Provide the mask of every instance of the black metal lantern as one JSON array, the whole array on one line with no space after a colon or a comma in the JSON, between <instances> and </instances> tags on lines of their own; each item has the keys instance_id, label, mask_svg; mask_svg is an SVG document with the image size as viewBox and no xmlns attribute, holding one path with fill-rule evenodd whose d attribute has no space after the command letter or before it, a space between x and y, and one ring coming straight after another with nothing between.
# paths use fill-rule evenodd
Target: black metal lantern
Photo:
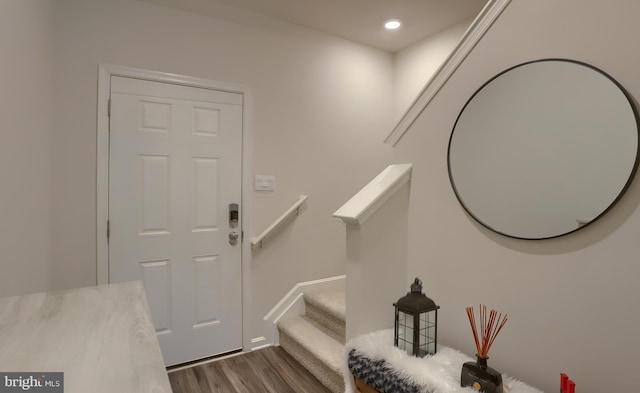
<instances>
[{"instance_id":1,"label":"black metal lantern","mask_svg":"<svg viewBox=\"0 0 640 393\"><path fill-rule=\"evenodd\" d=\"M428 354L435 354L437 350L437 311L440 307L436 305L434 301L426 296L422 291L422 281L416 277L414 282L411 286L411 291L394 303L395 309L395 320L394 345L399 348L406 351L410 355L419 357L423 357Z\"/></svg>"}]
</instances>

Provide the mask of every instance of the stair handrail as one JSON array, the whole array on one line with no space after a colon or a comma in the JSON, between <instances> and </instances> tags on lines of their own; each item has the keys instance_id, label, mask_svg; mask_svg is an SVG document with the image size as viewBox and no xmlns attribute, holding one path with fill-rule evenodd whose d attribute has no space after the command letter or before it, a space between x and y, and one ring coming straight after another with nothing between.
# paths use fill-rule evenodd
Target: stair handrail
<instances>
[{"instance_id":1,"label":"stair handrail","mask_svg":"<svg viewBox=\"0 0 640 393\"><path fill-rule=\"evenodd\" d=\"M467 30L463 35L459 43L432 76L423 89L415 99L397 124L385 140L385 143L395 146L409 129L414 122L444 85L459 66L488 30L511 1L512 0L489 0Z\"/></svg>"},{"instance_id":2,"label":"stair handrail","mask_svg":"<svg viewBox=\"0 0 640 393\"><path fill-rule=\"evenodd\" d=\"M261 249L265 240L269 234L277 228L288 218L295 212L296 216L299 215L300 210L303 204L307 199L309 195L300 195L298 199L280 216L268 227L260 234L257 236L252 238L251 243L251 247L259 246Z\"/></svg>"}]
</instances>

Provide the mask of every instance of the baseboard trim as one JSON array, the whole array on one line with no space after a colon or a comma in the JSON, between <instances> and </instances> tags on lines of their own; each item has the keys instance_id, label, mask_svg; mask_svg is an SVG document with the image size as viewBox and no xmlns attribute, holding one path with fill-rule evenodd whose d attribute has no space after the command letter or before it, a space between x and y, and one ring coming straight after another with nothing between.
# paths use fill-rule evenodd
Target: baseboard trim
<instances>
[{"instance_id":1,"label":"baseboard trim","mask_svg":"<svg viewBox=\"0 0 640 393\"><path fill-rule=\"evenodd\" d=\"M322 289L337 288L346 286L346 275L342 275L323 279L298 283L277 303L263 319L263 332L264 336L256 338L252 340L252 350L262 348L273 345L279 345L279 336L277 328L277 322L284 317L300 315L304 315L306 310L304 303L303 295L305 291Z\"/></svg>"},{"instance_id":2,"label":"baseboard trim","mask_svg":"<svg viewBox=\"0 0 640 393\"><path fill-rule=\"evenodd\" d=\"M206 358L193 361L169 367L166 368L168 374L170 373L206 364L233 357L240 355L244 353L242 349L238 349L233 351L213 356Z\"/></svg>"},{"instance_id":3,"label":"baseboard trim","mask_svg":"<svg viewBox=\"0 0 640 393\"><path fill-rule=\"evenodd\" d=\"M273 346L273 344L272 343L267 341L267 339L263 336L251 339L251 351L259 350Z\"/></svg>"}]
</instances>

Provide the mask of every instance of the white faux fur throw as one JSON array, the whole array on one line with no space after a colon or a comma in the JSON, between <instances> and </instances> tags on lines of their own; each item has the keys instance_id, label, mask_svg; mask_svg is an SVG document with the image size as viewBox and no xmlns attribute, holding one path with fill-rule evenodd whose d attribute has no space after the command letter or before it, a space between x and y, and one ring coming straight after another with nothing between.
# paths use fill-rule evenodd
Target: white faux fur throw
<instances>
[{"instance_id":1,"label":"white faux fur throw","mask_svg":"<svg viewBox=\"0 0 640 393\"><path fill-rule=\"evenodd\" d=\"M356 337L348 341L345 346L344 376L345 382L345 393L355 393L353 378L346 364L348 355L353 349L372 360L384 360L389 367L398 373L400 377L411 383L423 386L425 390L437 393L478 393L473 389L469 387L464 388L460 386L460 375L463 363L475 360L470 357L456 350L439 345L438 351L435 355L422 358L410 356L405 352L393 346L393 330L382 330ZM503 374L504 393L543 393L543 392Z\"/></svg>"}]
</instances>

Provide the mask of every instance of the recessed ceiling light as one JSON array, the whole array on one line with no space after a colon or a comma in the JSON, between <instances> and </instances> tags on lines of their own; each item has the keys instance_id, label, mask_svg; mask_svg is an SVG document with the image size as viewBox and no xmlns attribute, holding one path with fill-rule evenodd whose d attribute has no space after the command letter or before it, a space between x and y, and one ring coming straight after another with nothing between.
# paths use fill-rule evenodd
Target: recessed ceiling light
<instances>
[{"instance_id":1,"label":"recessed ceiling light","mask_svg":"<svg viewBox=\"0 0 640 393\"><path fill-rule=\"evenodd\" d=\"M400 20L396 19L389 19L391 20L387 20L384 24L385 28L389 30L393 30L398 29L401 25L401 24Z\"/></svg>"}]
</instances>

